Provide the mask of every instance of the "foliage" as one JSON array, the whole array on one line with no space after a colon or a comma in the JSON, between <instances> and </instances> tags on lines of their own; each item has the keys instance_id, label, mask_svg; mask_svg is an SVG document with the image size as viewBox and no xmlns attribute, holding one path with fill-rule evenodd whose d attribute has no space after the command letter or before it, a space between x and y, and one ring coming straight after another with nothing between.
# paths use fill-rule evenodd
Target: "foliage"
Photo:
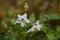
<instances>
[{"instance_id":1,"label":"foliage","mask_svg":"<svg viewBox=\"0 0 60 40\"><path fill-rule=\"evenodd\" d=\"M44 23L43 23L44 21L47 21L43 19L45 17L41 15L41 18L39 18L40 22L42 22L42 23L39 23L43 25L41 29L39 32L37 31L37 32L30 32L30 33L26 33L28 29L30 29L32 26L34 21L35 21L35 16L34 16L34 13L31 14L29 19L32 22L28 24L23 28L20 26L20 24L13 24L14 22L12 23L12 20L15 19L16 20L17 19L17 15L16 18L14 18L10 16L9 17L4 18L4 20L1 21L5 21L3 22L5 24L4 22L6 22L7 25L7 29L2 25L7 30L4 32L4 34L0 33L0 40L56 40L60 38L60 26L57 26L57 29L53 31L53 30L50 29L45 26ZM44 33L46 36L42 36L43 34ZM51 14L51 15L53 15ZM43 31L41 32L41 31ZM42 33L42 32L44 32ZM51 16L50 16L51 17ZM1 22L2 23L2 22ZM4 29L3 29L4 30ZM42 33L42 34L41 33Z\"/></svg>"}]
</instances>

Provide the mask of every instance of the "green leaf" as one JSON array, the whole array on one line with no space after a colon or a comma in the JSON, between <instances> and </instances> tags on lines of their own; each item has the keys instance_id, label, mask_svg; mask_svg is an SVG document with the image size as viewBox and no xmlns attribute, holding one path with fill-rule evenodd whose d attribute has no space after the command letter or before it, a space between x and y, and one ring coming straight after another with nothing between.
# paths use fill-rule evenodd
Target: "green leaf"
<instances>
[{"instance_id":1,"label":"green leaf","mask_svg":"<svg viewBox=\"0 0 60 40\"><path fill-rule=\"evenodd\" d=\"M43 25L42 29L41 30L46 33L47 33L47 27Z\"/></svg>"},{"instance_id":2,"label":"green leaf","mask_svg":"<svg viewBox=\"0 0 60 40\"><path fill-rule=\"evenodd\" d=\"M14 18L10 17L9 18L5 18L5 21L8 23L12 23L12 19Z\"/></svg>"},{"instance_id":3,"label":"green leaf","mask_svg":"<svg viewBox=\"0 0 60 40\"><path fill-rule=\"evenodd\" d=\"M60 26L57 26L57 32L60 33Z\"/></svg>"},{"instance_id":4,"label":"green leaf","mask_svg":"<svg viewBox=\"0 0 60 40\"><path fill-rule=\"evenodd\" d=\"M46 21L45 14L46 13L41 13L39 19L41 22Z\"/></svg>"},{"instance_id":5,"label":"green leaf","mask_svg":"<svg viewBox=\"0 0 60 40\"><path fill-rule=\"evenodd\" d=\"M56 33L56 37L59 38L60 38L60 26L57 26Z\"/></svg>"},{"instance_id":6,"label":"green leaf","mask_svg":"<svg viewBox=\"0 0 60 40\"><path fill-rule=\"evenodd\" d=\"M60 14L58 14L58 19L60 19Z\"/></svg>"},{"instance_id":7,"label":"green leaf","mask_svg":"<svg viewBox=\"0 0 60 40\"><path fill-rule=\"evenodd\" d=\"M55 34L57 33L53 30L49 29L47 34L46 34L49 40L56 40L57 39Z\"/></svg>"},{"instance_id":8,"label":"green leaf","mask_svg":"<svg viewBox=\"0 0 60 40\"><path fill-rule=\"evenodd\" d=\"M35 20L35 16L33 12L30 16L29 20L32 22L36 21Z\"/></svg>"},{"instance_id":9,"label":"green leaf","mask_svg":"<svg viewBox=\"0 0 60 40\"><path fill-rule=\"evenodd\" d=\"M52 14L49 14L49 19L58 19L58 15L54 13L50 13Z\"/></svg>"},{"instance_id":10,"label":"green leaf","mask_svg":"<svg viewBox=\"0 0 60 40\"><path fill-rule=\"evenodd\" d=\"M55 40L55 38L54 34L47 34L48 40Z\"/></svg>"},{"instance_id":11,"label":"green leaf","mask_svg":"<svg viewBox=\"0 0 60 40\"><path fill-rule=\"evenodd\" d=\"M12 28L13 27L10 27L7 33L7 39L9 40L13 40L15 38L15 34Z\"/></svg>"},{"instance_id":12,"label":"green leaf","mask_svg":"<svg viewBox=\"0 0 60 40\"><path fill-rule=\"evenodd\" d=\"M6 40L5 37L5 35L1 35L0 33L0 40Z\"/></svg>"}]
</instances>

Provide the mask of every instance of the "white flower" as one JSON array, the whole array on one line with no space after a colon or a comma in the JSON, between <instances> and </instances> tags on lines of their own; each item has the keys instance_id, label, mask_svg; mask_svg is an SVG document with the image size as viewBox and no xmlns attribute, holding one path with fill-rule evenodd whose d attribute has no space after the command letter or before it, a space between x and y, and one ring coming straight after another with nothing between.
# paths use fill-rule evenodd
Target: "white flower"
<instances>
[{"instance_id":1,"label":"white flower","mask_svg":"<svg viewBox=\"0 0 60 40\"><path fill-rule=\"evenodd\" d=\"M16 23L20 23L22 27L24 27L26 23L30 23L30 22L27 18L27 14L26 13L23 15L18 15L17 14L18 18L16 22Z\"/></svg>"},{"instance_id":2,"label":"white flower","mask_svg":"<svg viewBox=\"0 0 60 40\"><path fill-rule=\"evenodd\" d=\"M34 24L32 28L31 28L25 33L32 32L33 32L37 30L37 31L41 31L40 30L42 27L42 25L39 25L39 20L37 20Z\"/></svg>"}]
</instances>

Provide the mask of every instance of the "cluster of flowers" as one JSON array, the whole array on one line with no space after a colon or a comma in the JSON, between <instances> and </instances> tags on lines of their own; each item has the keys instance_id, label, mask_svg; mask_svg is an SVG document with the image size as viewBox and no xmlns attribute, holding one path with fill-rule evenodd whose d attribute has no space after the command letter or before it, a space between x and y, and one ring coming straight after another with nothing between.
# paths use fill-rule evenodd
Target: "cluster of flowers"
<instances>
[{"instance_id":1,"label":"cluster of flowers","mask_svg":"<svg viewBox=\"0 0 60 40\"><path fill-rule=\"evenodd\" d=\"M25 15L17 15L18 19L14 22L16 23L20 23L21 27L23 27L27 24L25 23L30 23L30 22L27 18L27 13L23 14ZM39 20L37 20L32 27L33 28L31 28L25 33L34 32L35 30L40 31L40 29L43 27L41 26L43 25L39 24Z\"/></svg>"}]
</instances>

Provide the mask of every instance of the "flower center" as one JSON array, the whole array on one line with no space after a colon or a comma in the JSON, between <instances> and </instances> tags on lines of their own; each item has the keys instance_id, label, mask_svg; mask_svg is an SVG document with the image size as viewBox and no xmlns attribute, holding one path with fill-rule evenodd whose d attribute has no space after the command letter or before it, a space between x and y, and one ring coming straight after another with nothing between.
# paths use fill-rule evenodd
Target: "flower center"
<instances>
[{"instance_id":1,"label":"flower center","mask_svg":"<svg viewBox=\"0 0 60 40\"><path fill-rule=\"evenodd\" d=\"M36 23L35 25L37 25Z\"/></svg>"},{"instance_id":2,"label":"flower center","mask_svg":"<svg viewBox=\"0 0 60 40\"><path fill-rule=\"evenodd\" d=\"M21 20L24 21L24 19Z\"/></svg>"},{"instance_id":3,"label":"flower center","mask_svg":"<svg viewBox=\"0 0 60 40\"><path fill-rule=\"evenodd\" d=\"M37 31L37 28L34 28L34 31Z\"/></svg>"}]
</instances>

